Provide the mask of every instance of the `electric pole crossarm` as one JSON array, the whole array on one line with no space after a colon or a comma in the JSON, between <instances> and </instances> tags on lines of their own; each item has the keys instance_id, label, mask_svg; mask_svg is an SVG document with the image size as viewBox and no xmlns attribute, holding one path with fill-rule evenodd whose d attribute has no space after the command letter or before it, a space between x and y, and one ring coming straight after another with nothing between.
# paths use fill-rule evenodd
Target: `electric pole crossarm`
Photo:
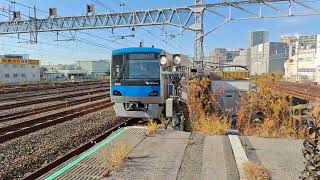
<instances>
[{"instance_id":1,"label":"electric pole crossarm","mask_svg":"<svg viewBox=\"0 0 320 180\"><path fill-rule=\"evenodd\" d=\"M0 34L28 33L32 30L34 30L34 24L37 24L36 29L37 32L60 31L78 30L87 29L112 28L127 27L141 26L164 25L171 25L180 27L185 29L194 30L198 30L196 25L194 27L194 17L197 12L193 11L193 9L188 7L184 7L182 8L172 8L151 10L130 12L113 13L101 14L85 15L81 16L59 17L47 18L40 19L20 20L16 20L0 22Z\"/></svg>"}]
</instances>

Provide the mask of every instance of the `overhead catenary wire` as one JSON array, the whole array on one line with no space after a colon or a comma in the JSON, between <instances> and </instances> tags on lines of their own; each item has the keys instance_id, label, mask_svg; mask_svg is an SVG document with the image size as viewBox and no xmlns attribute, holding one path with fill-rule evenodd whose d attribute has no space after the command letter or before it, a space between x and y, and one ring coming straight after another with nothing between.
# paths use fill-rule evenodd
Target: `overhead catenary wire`
<instances>
[{"instance_id":1,"label":"overhead catenary wire","mask_svg":"<svg viewBox=\"0 0 320 180\"><path fill-rule=\"evenodd\" d=\"M157 41L161 40L159 41L164 44L166 46L171 46L172 48L179 49L183 49L183 48L172 41L171 42L172 44L169 43L165 41L165 40L160 37L159 37L150 31L145 29L144 27L141 27L142 30L146 32L149 36ZM102 2L98 0L93 0L94 2L98 2L98 4L105 8L107 10L111 12L117 12L116 10ZM121 7L125 7L127 10L132 11L134 11L125 4L120 1L120 4L118 4L123 6ZM113 4L115 4L114 1Z\"/></svg>"},{"instance_id":2,"label":"overhead catenary wire","mask_svg":"<svg viewBox=\"0 0 320 180\"><path fill-rule=\"evenodd\" d=\"M29 49L30 51L30 46L26 46L25 44L15 45L2 43L2 44L10 47L21 48ZM52 50L57 51L61 51L59 52L66 51L70 51L70 48L69 48L65 46L63 46L64 48L56 48ZM51 43L43 42L39 42L40 46L41 44L50 46L54 47L57 47L57 45ZM33 49L38 51L38 53L42 51L42 50L43 49L39 48L32 47L35 48ZM78 53L84 54L88 54L89 51L81 51ZM4 37L7 38L16 39L16 37L6 36L8 37ZM99 53L101 54L106 54L106 52L104 51L102 52ZM22 40L26 40L28 39L24 39ZM60 47L61 47L61 45L59 45ZM21 37L20 39L22 39Z\"/></svg>"},{"instance_id":3,"label":"overhead catenary wire","mask_svg":"<svg viewBox=\"0 0 320 180\"><path fill-rule=\"evenodd\" d=\"M149 34L155 37L156 38L160 39L162 42L163 43L168 44L164 39L156 37L156 35L142 27L142 31L143 30ZM183 49L183 47L174 41L171 41L174 46L175 46L174 48L182 50L180 49ZM120 0L119 1L124 8L125 6L127 10L132 11L132 9L130 8L124 3ZM162 29L160 28L159 28L160 30ZM173 47L172 44L171 46Z\"/></svg>"},{"instance_id":4,"label":"overhead catenary wire","mask_svg":"<svg viewBox=\"0 0 320 180\"><path fill-rule=\"evenodd\" d=\"M173 48L181 50L183 48L179 45L178 45L172 41L169 42L169 43L162 39L158 37L153 33L143 28L141 29L146 32L150 37L155 39L157 42L161 42L162 43L166 46L171 46ZM20 3L16 3L17 5L25 7L30 9L33 8L37 11L44 13L46 13L46 11L33 7ZM100 1L98 0L94 0L94 2L96 2L103 7L110 11L111 11L115 12L116 11L112 8L106 5ZM120 43L113 41L109 41L113 43L119 44ZM85 43L89 41L87 39L85 42L81 40L82 43ZM5 0L8 2L13 2L15 1ZM107 40L105 39L107 38L103 38L99 37L101 39ZM29 18L31 17L29 16L23 15L25 16ZM94 35L94 36L98 38L98 35ZM91 44L97 44L95 43L88 43ZM98 46L101 47L103 46ZM126 39L125 37L124 39Z\"/></svg>"},{"instance_id":5,"label":"overhead catenary wire","mask_svg":"<svg viewBox=\"0 0 320 180\"><path fill-rule=\"evenodd\" d=\"M111 50L115 49L110 47L109 47L105 45L101 44L88 40L81 38L76 38L80 41L79 42L85 43L96 46L101 48L105 48ZM20 3L15 3L15 4L28 8L33 8L37 11L41 12L42 13L47 13L47 12L41 9L33 7ZM90 36L98 38L109 41L110 42L122 45L127 46L127 45L117 42L114 42L105 38L95 35L92 35L90 34ZM20 15L28 18L30 18L31 17L24 14L22 14ZM15 1L5 0L6 1L10 2L14 2ZM67 36L61 33L59 35L63 36ZM7 10L6 12L9 13L11 12ZM84 32L79 32L83 34L84 34ZM85 34L89 35L89 33L85 33ZM69 35L68 38L70 38Z\"/></svg>"},{"instance_id":6,"label":"overhead catenary wire","mask_svg":"<svg viewBox=\"0 0 320 180\"><path fill-rule=\"evenodd\" d=\"M109 50L113 50L113 48L105 45L104 44L100 44L89 40L87 40L83 38L76 38L73 40L77 40L79 42L84 43L95 46L100 48L104 48ZM70 36L66 35L62 33L58 34L61 36L63 36L69 38L73 38ZM0 9L0 11L5 12L9 12L8 10L4 9ZM21 13L21 16L26 17L30 17L26 15ZM57 33L54 32L50 32L55 34Z\"/></svg>"}]
</instances>

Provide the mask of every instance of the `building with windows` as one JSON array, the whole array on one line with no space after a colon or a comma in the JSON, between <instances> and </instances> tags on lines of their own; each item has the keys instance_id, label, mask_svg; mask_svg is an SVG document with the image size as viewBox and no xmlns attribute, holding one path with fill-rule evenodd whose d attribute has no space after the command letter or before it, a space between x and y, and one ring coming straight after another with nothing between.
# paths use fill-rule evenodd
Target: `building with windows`
<instances>
[{"instance_id":1,"label":"building with windows","mask_svg":"<svg viewBox=\"0 0 320 180\"><path fill-rule=\"evenodd\" d=\"M238 65L247 67L250 72L251 60L251 48L247 48L240 51L239 56L236 56L233 61L234 66L235 65Z\"/></svg>"},{"instance_id":2,"label":"building with windows","mask_svg":"<svg viewBox=\"0 0 320 180\"><path fill-rule=\"evenodd\" d=\"M43 70L42 74L43 80L54 81L60 80L77 79L83 79L87 78L87 72L79 67L78 64L54 64L56 65L51 64L50 65L46 65L42 66Z\"/></svg>"},{"instance_id":3,"label":"building with windows","mask_svg":"<svg viewBox=\"0 0 320 180\"><path fill-rule=\"evenodd\" d=\"M40 81L40 75L39 60L27 59L23 58L28 56L14 55L1 55L0 58L0 82L3 83L14 83L33 82Z\"/></svg>"},{"instance_id":4,"label":"building with windows","mask_svg":"<svg viewBox=\"0 0 320 180\"><path fill-rule=\"evenodd\" d=\"M311 81L320 82L320 76L319 78L320 72L320 35L287 35L281 37L281 41L287 43L289 47L289 52L290 54L288 60L284 63L285 69L285 76L284 76L287 80L296 81L308 80Z\"/></svg>"},{"instance_id":5,"label":"building with windows","mask_svg":"<svg viewBox=\"0 0 320 180\"><path fill-rule=\"evenodd\" d=\"M96 76L100 76L109 75L110 73L110 61L104 60L101 60L97 61L78 61L78 67L82 68L81 69L86 71L88 76L95 78Z\"/></svg>"},{"instance_id":6,"label":"building with windows","mask_svg":"<svg viewBox=\"0 0 320 180\"><path fill-rule=\"evenodd\" d=\"M229 63L233 62L236 57L240 55L240 52L244 49L240 48L231 49L221 48L214 48L209 54L209 61L215 63L223 64L225 63Z\"/></svg>"},{"instance_id":7,"label":"building with windows","mask_svg":"<svg viewBox=\"0 0 320 180\"><path fill-rule=\"evenodd\" d=\"M291 57L298 53L300 53L299 50L316 49L317 41L317 35L284 35L280 37L280 42L287 43L289 48L289 57Z\"/></svg>"},{"instance_id":8,"label":"building with windows","mask_svg":"<svg viewBox=\"0 0 320 180\"><path fill-rule=\"evenodd\" d=\"M257 45L251 48L250 54L251 58L250 73L250 75L258 75L264 73L277 73L284 74L285 72L284 63L288 58L288 46L286 43L276 42L267 42L269 43L265 43Z\"/></svg>"},{"instance_id":9,"label":"building with windows","mask_svg":"<svg viewBox=\"0 0 320 180\"><path fill-rule=\"evenodd\" d=\"M251 31L253 32L249 32L249 47L253 47L258 45L260 44L267 43L269 40L269 32L267 31Z\"/></svg>"}]
</instances>

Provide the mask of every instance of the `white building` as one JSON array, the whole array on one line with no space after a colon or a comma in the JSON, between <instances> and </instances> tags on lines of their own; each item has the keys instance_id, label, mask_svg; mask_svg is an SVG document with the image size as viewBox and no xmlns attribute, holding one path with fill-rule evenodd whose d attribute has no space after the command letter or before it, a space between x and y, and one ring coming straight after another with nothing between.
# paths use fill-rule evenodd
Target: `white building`
<instances>
[{"instance_id":1,"label":"white building","mask_svg":"<svg viewBox=\"0 0 320 180\"><path fill-rule=\"evenodd\" d=\"M78 66L83 70L87 71L87 74L92 77L98 76L101 75L109 75L110 73L110 61L104 60L100 60L98 61L78 61Z\"/></svg>"},{"instance_id":2,"label":"white building","mask_svg":"<svg viewBox=\"0 0 320 180\"><path fill-rule=\"evenodd\" d=\"M0 82L3 83L16 83L31 82L40 81L40 75L39 60L26 59L20 58L1 58L0 56ZM4 57L6 56L1 56Z\"/></svg>"},{"instance_id":3,"label":"white building","mask_svg":"<svg viewBox=\"0 0 320 180\"><path fill-rule=\"evenodd\" d=\"M260 44L250 48L251 50L251 56L250 75L258 75L264 73L276 73L285 74L284 64L285 62L288 58L288 46L286 43L274 42L270 42L266 43Z\"/></svg>"},{"instance_id":4,"label":"white building","mask_svg":"<svg viewBox=\"0 0 320 180\"><path fill-rule=\"evenodd\" d=\"M247 67L250 72L251 61L250 63L251 59L251 48L247 48L240 51L239 56L235 57L232 64L237 65L243 66Z\"/></svg>"},{"instance_id":5,"label":"white building","mask_svg":"<svg viewBox=\"0 0 320 180\"><path fill-rule=\"evenodd\" d=\"M245 49L241 48L229 49L223 48L216 48L211 51L210 50L209 56L209 60L210 62L222 64L227 63L232 63L236 57L237 57L241 54L239 53Z\"/></svg>"},{"instance_id":6,"label":"white building","mask_svg":"<svg viewBox=\"0 0 320 180\"><path fill-rule=\"evenodd\" d=\"M48 77L47 81L48 80L69 79L82 79L86 78L87 74L87 72L86 70L82 70L78 65L79 64L70 64L68 65L59 64L55 65L43 65L44 71L42 75L43 78Z\"/></svg>"},{"instance_id":7,"label":"white building","mask_svg":"<svg viewBox=\"0 0 320 180\"><path fill-rule=\"evenodd\" d=\"M285 70L285 76L284 76L287 80L296 81L308 80L311 81L320 82L320 35L312 35L308 36L304 35L295 35L297 41L294 43L291 42L290 49L294 49L294 52L284 64Z\"/></svg>"}]
</instances>

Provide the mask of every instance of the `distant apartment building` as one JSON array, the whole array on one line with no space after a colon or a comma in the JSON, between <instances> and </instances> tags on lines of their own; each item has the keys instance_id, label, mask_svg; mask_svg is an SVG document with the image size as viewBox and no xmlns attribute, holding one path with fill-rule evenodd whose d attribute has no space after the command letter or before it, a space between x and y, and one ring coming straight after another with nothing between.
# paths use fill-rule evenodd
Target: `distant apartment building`
<instances>
[{"instance_id":1,"label":"distant apartment building","mask_svg":"<svg viewBox=\"0 0 320 180\"><path fill-rule=\"evenodd\" d=\"M244 50L240 48L231 49L221 48L214 48L209 54L209 61L215 63L223 64L225 63L229 63L233 62L233 61L236 57L240 55L240 51Z\"/></svg>"},{"instance_id":2,"label":"distant apartment building","mask_svg":"<svg viewBox=\"0 0 320 180\"><path fill-rule=\"evenodd\" d=\"M66 64L68 65L62 64L58 64L54 65L45 65L41 67L45 70L42 73L43 80L54 81L58 80L75 79L82 79L87 77L87 72L79 67L78 64Z\"/></svg>"},{"instance_id":3,"label":"distant apartment building","mask_svg":"<svg viewBox=\"0 0 320 180\"><path fill-rule=\"evenodd\" d=\"M4 55L0 55L0 83L6 83L4 84L11 83L12 83L35 82L40 80L40 69L39 64L40 64L39 60L29 59L29 56L25 54L6 54Z\"/></svg>"},{"instance_id":4,"label":"distant apartment building","mask_svg":"<svg viewBox=\"0 0 320 180\"><path fill-rule=\"evenodd\" d=\"M247 68L250 72L251 60L251 48L246 48L239 52L239 56L238 56L234 58L233 63L234 65L238 65L247 67Z\"/></svg>"},{"instance_id":5,"label":"distant apartment building","mask_svg":"<svg viewBox=\"0 0 320 180\"><path fill-rule=\"evenodd\" d=\"M311 81L320 82L320 35L287 35L286 37L290 37L294 38L289 45L289 49L293 49L294 51L285 63L285 79L293 81L309 80ZM280 38L283 39L283 37Z\"/></svg>"},{"instance_id":6,"label":"distant apartment building","mask_svg":"<svg viewBox=\"0 0 320 180\"><path fill-rule=\"evenodd\" d=\"M217 48L213 49L211 52L210 50L209 57L209 61L215 63L222 63L226 61L226 53L227 49L225 48Z\"/></svg>"},{"instance_id":7,"label":"distant apartment building","mask_svg":"<svg viewBox=\"0 0 320 180\"><path fill-rule=\"evenodd\" d=\"M269 41L269 32L267 31L251 31L253 32L249 32L249 47L253 47L258 45L261 44L265 43Z\"/></svg>"},{"instance_id":8,"label":"distant apartment building","mask_svg":"<svg viewBox=\"0 0 320 180\"><path fill-rule=\"evenodd\" d=\"M288 46L286 43L276 42L268 42L266 43L260 44L253 47L251 47L251 52L250 56L251 56L250 74L252 75L256 75L264 73L278 73L285 74L284 63L288 58Z\"/></svg>"},{"instance_id":9,"label":"distant apartment building","mask_svg":"<svg viewBox=\"0 0 320 180\"><path fill-rule=\"evenodd\" d=\"M89 76L94 77L102 75L109 75L110 73L110 61L104 60L100 60L98 61L79 61L77 62L79 67L83 70L85 70Z\"/></svg>"},{"instance_id":10,"label":"distant apartment building","mask_svg":"<svg viewBox=\"0 0 320 180\"><path fill-rule=\"evenodd\" d=\"M316 49L317 41L317 35L284 35L280 37L280 42L287 43L289 48L289 57L291 57L298 53L300 53L299 50L314 49Z\"/></svg>"}]
</instances>

